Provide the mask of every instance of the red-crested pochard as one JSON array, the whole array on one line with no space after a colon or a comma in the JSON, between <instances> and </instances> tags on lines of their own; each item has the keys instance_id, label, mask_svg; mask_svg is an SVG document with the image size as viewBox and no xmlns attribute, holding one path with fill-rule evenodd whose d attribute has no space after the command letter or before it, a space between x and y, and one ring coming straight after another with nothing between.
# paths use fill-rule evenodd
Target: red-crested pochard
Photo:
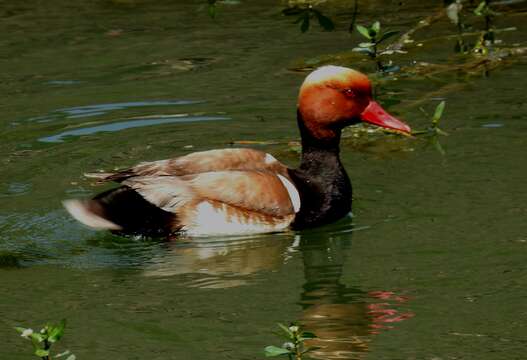
<instances>
[{"instance_id":1,"label":"red-crested pochard","mask_svg":"<svg viewBox=\"0 0 527 360\"><path fill-rule=\"evenodd\" d=\"M121 186L102 193L89 200L66 200L63 205L75 219L94 229L105 229L124 234L137 234L151 236L170 236L182 233L192 236L247 234L283 231L289 228L300 229L327 224L347 215L351 209L351 183L339 158L339 144L342 128L362 121L405 133L411 133L410 127L387 113L378 103L372 100L371 84L366 75L346 67L324 66L309 74L300 88L297 112L297 120L301 135L302 153L300 167L292 170L265 152L251 149L225 149L197 152L171 159L141 163L134 167L114 173L87 174L100 180L119 182Z\"/></svg>"}]
</instances>

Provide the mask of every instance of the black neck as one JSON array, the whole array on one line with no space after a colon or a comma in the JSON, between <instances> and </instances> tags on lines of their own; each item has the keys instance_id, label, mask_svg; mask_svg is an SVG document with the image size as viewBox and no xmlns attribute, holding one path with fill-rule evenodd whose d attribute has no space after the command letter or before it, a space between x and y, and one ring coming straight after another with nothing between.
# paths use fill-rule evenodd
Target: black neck
<instances>
[{"instance_id":1,"label":"black neck","mask_svg":"<svg viewBox=\"0 0 527 360\"><path fill-rule=\"evenodd\" d=\"M345 170L340 161L339 154L340 130L334 130L334 136L324 139L316 138L305 125L300 112L298 112L298 124L302 139L302 156L300 165L298 169L290 171L290 176L299 191L301 200L300 212L296 215L293 228L302 228L316 226L334 221L346 215L351 210L351 184Z\"/></svg>"},{"instance_id":2,"label":"black neck","mask_svg":"<svg viewBox=\"0 0 527 360\"><path fill-rule=\"evenodd\" d=\"M336 130L333 137L325 139L320 139L314 136L305 124L300 111L297 111L297 121L301 136L302 154L300 166L301 170L317 173L320 173L323 169L319 168L322 166L326 167L329 165L340 165L339 155L340 151L340 141L341 133L340 129Z\"/></svg>"}]
</instances>

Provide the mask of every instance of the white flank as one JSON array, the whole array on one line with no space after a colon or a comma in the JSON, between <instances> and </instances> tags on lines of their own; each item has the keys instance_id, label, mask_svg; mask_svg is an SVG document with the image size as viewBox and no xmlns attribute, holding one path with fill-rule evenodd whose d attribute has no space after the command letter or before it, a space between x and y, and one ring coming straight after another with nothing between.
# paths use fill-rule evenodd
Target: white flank
<instances>
[{"instance_id":1,"label":"white flank","mask_svg":"<svg viewBox=\"0 0 527 360\"><path fill-rule=\"evenodd\" d=\"M181 229L191 236L231 235L241 235L263 233L273 232L285 230L293 220L293 216L285 217L282 221L273 223L265 223L256 217L252 219L245 216L237 216L233 214L228 214L227 204L223 204L218 207L214 207L207 201L202 201L196 207L188 223Z\"/></svg>"},{"instance_id":2,"label":"white flank","mask_svg":"<svg viewBox=\"0 0 527 360\"><path fill-rule=\"evenodd\" d=\"M299 193L295 186L285 177L279 174L277 174L278 177L284 186L287 190L293 207L296 214L300 209L300 198Z\"/></svg>"},{"instance_id":3,"label":"white flank","mask_svg":"<svg viewBox=\"0 0 527 360\"><path fill-rule=\"evenodd\" d=\"M122 228L118 225L95 214L88 210L84 202L79 200L63 200L63 205L73 218L74 218L83 224L97 230L121 230Z\"/></svg>"},{"instance_id":4,"label":"white flank","mask_svg":"<svg viewBox=\"0 0 527 360\"><path fill-rule=\"evenodd\" d=\"M266 155L264 159L264 163L268 165L273 163L277 162L277 159L273 156L267 153L266 154Z\"/></svg>"}]
</instances>

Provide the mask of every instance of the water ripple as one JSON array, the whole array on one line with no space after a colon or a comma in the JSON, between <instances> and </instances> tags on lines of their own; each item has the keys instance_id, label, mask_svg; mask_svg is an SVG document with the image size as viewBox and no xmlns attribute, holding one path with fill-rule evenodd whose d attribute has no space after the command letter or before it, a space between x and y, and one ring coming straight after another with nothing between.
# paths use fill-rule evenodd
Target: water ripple
<instances>
[{"instance_id":1,"label":"water ripple","mask_svg":"<svg viewBox=\"0 0 527 360\"><path fill-rule=\"evenodd\" d=\"M64 141L63 138L69 136L76 136L89 135L100 132L114 132L132 128L142 127L174 123L185 123L201 121L209 121L228 120L228 117L212 116L189 116L186 114L175 114L177 115L161 116L154 118L145 118L137 120L125 121L117 122L89 127L81 128L77 128L72 130L68 130L55 135L39 138L38 140L42 142L55 143Z\"/></svg>"}]
</instances>

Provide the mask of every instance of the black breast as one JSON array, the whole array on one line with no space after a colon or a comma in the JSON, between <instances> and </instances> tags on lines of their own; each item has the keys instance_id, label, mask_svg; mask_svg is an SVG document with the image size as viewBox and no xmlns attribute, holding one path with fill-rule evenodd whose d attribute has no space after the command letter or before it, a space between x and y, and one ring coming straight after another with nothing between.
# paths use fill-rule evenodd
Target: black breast
<instances>
[{"instance_id":1,"label":"black breast","mask_svg":"<svg viewBox=\"0 0 527 360\"><path fill-rule=\"evenodd\" d=\"M351 203L352 189L350 181L344 169L338 160L337 163L329 161L319 166L311 166L307 169L298 168L300 169L289 170L289 174L299 192L300 198L300 210L296 215L295 219L291 226L294 229L300 229L323 225L333 222L347 215L351 210Z\"/></svg>"}]
</instances>

